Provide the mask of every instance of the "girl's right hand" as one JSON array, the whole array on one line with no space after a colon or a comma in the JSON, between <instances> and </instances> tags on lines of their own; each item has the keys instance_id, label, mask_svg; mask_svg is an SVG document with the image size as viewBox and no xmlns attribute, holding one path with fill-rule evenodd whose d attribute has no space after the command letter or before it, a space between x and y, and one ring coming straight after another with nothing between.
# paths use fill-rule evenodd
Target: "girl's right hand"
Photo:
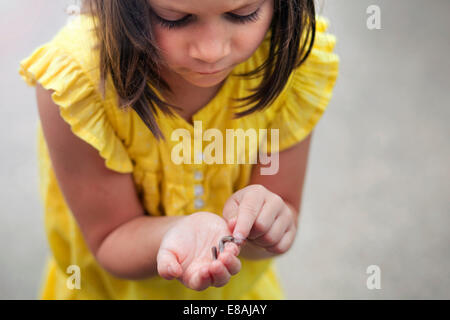
<instances>
[{"instance_id":1,"label":"girl's right hand","mask_svg":"<svg viewBox=\"0 0 450 320\"><path fill-rule=\"evenodd\" d=\"M234 242L226 242L224 251L218 254L217 260L213 260L211 249L214 245L217 247L219 242L222 237L230 235L230 231L225 220L221 217L215 214L207 212L198 212L185 217L180 220L171 228L167 231L162 240L160 248L157 255L157 267L159 275L165 279L170 280L176 278L187 287L198 291L202 291L210 286L219 287L223 286L230 280L231 276L236 274L241 270L241 265L240 261L237 257L241 249Z\"/></svg>"}]
</instances>

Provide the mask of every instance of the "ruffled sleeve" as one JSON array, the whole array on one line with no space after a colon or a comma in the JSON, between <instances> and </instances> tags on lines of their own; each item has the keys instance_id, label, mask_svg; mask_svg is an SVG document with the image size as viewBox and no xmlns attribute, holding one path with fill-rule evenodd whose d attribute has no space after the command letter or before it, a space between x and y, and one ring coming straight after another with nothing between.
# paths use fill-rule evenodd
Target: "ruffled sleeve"
<instances>
[{"instance_id":1,"label":"ruffled sleeve","mask_svg":"<svg viewBox=\"0 0 450 320\"><path fill-rule=\"evenodd\" d=\"M335 35L325 33L329 23L327 19L319 16L316 20L316 38L311 52L307 59L291 76L285 88L270 110L267 140L267 150L262 145L262 149L271 152L282 151L301 141L309 135L322 116L327 107L332 96L332 91L338 75L339 62L339 58L333 51L336 41ZM271 140L271 129L278 129L279 137L279 146L272 145Z\"/></svg>"},{"instance_id":2,"label":"ruffled sleeve","mask_svg":"<svg viewBox=\"0 0 450 320\"><path fill-rule=\"evenodd\" d=\"M35 86L38 81L46 90L53 89L52 99L60 108L60 115L70 126L74 134L94 147L105 160L106 167L117 172L128 173L133 171L133 165L127 151L115 132L106 114L103 100L88 75L74 57L66 53L66 51L50 41L36 49L31 55L20 62L19 73L29 86Z\"/></svg>"}]
</instances>

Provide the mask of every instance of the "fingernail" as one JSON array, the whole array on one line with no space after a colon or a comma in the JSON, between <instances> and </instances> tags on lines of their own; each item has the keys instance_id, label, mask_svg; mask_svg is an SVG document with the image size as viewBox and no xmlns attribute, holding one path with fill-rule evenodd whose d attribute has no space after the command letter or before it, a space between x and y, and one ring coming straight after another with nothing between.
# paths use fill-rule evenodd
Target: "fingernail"
<instances>
[{"instance_id":1,"label":"fingernail","mask_svg":"<svg viewBox=\"0 0 450 320\"><path fill-rule=\"evenodd\" d=\"M235 233L233 236L235 240L236 245L237 244L241 244L244 240L245 239L243 235L240 233Z\"/></svg>"}]
</instances>

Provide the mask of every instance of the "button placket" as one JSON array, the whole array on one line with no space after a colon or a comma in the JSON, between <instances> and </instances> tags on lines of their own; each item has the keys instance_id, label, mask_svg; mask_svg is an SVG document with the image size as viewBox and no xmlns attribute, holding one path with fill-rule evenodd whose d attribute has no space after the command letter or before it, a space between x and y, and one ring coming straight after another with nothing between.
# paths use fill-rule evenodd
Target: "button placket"
<instances>
[{"instance_id":1,"label":"button placket","mask_svg":"<svg viewBox=\"0 0 450 320\"><path fill-rule=\"evenodd\" d=\"M197 149L193 148L194 152L195 161L194 162L194 173L193 171L194 179L194 183L193 190L195 198L194 201L194 205L195 209L200 209L204 207L205 203L204 199L202 197L205 191L202 183L204 178L202 170L203 166L204 156L202 148ZM201 146L201 141L202 137L201 132L202 131L194 130L194 140L196 145ZM196 120L198 119L193 119Z\"/></svg>"},{"instance_id":2,"label":"button placket","mask_svg":"<svg viewBox=\"0 0 450 320\"><path fill-rule=\"evenodd\" d=\"M204 201L201 197L204 193L204 189L202 183L203 177L203 173L199 169L195 169L194 174L194 180L196 181L194 185L194 193L195 197L194 204L195 209L199 209L203 207L204 205Z\"/></svg>"},{"instance_id":3,"label":"button placket","mask_svg":"<svg viewBox=\"0 0 450 320\"><path fill-rule=\"evenodd\" d=\"M204 206L204 202L203 199L199 198L196 198L194 202L194 205L196 209L199 209L203 207Z\"/></svg>"},{"instance_id":4,"label":"button placket","mask_svg":"<svg viewBox=\"0 0 450 320\"><path fill-rule=\"evenodd\" d=\"M203 173L199 170L196 169L194 172L194 176L195 180L202 180L203 178Z\"/></svg>"},{"instance_id":5,"label":"button placket","mask_svg":"<svg viewBox=\"0 0 450 320\"><path fill-rule=\"evenodd\" d=\"M204 191L203 186L200 184L196 184L194 187L194 193L196 197L201 196L203 195Z\"/></svg>"},{"instance_id":6,"label":"button placket","mask_svg":"<svg viewBox=\"0 0 450 320\"><path fill-rule=\"evenodd\" d=\"M204 159L204 155L203 152L199 151L198 151L196 155L197 162L198 160L201 164L202 163Z\"/></svg>"}]
</instances>

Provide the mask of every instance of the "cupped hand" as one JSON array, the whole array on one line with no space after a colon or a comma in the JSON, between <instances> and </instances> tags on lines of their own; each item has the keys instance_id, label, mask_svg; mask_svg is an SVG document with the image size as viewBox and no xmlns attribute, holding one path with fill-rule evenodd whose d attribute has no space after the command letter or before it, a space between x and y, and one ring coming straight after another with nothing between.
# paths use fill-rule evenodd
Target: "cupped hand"
<instances>
[{"instance_id":1,"label":"cupped hand","mask_svg":"<svg viewBox=\"0 0 450 320\"><path fill-rule=\"evenodd\" d=\"M198 212L185 217L180 220L171 228L167 231L162 240L157 256L157 267L159 275L165 279L170 280L176 278L187 287L199 291L204 290L210 286L219 287L223 286L230 280L231 276L236 274L241 270L241 265L240 261L237 257L239 253L240 249L235 243L226 242L224 251L218 254L217 260L213 260L211 248L218 245L221 238L230 235L230 231L225 220L220 216L213 213L205 212Z\"/></svg>"}]
</instances>

